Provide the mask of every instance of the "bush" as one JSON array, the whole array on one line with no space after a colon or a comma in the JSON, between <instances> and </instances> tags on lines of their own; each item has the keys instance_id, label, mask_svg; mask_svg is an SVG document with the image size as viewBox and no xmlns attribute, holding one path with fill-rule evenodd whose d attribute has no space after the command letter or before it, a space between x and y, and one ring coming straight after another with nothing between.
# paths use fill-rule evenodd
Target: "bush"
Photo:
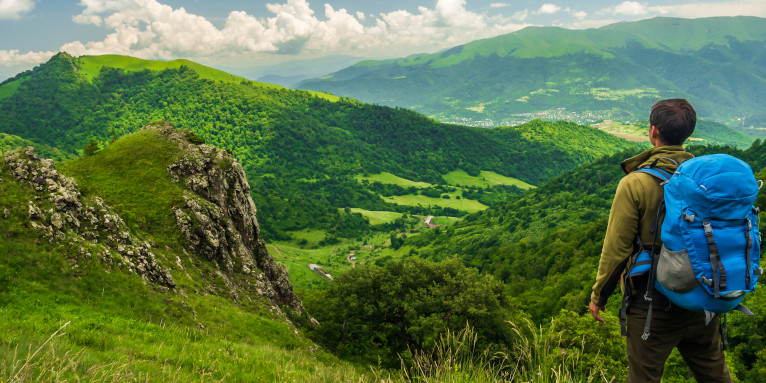
<instances>
[{"instance_id":1,"label":"bush","mask_svg":"<svg viewBox=\"0 0 766 383\"><path fill-rule=\"evenodd\" d=\"M97 151L101 149L100 145L97 141L92 138L90 138L89 143L84 146L83 149L83 154L86 156L90 156L94 155Z\"/></svg>"}]
</instances>

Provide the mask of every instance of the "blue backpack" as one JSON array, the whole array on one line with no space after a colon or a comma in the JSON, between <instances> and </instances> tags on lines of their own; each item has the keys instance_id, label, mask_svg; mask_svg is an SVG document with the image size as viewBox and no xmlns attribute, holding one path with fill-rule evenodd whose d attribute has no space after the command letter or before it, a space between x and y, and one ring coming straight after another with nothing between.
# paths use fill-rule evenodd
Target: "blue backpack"
<instances>
[{"instance_id":1,"label":"blue backpack","mask_svg":"<svg viewBox=\"0 0 766 383\"><path fill-rule=\"evenodd\" d=\"M652 166L636 170L651 175L661 180L664 187L664 201L657 214L656 228L660 217L664 214L661 235L663 246L659 249L652 247L635 255L633 265L627 274L627 278L649 273L646 299L650 304L642 339L648 339L652 308L651 299L654 288L666 296L672 303L691 311L705 312L707 324L715 315L737 310L749 315L754 315L740 304L745 294L754 291L758 277L764 271L759 268L760 256L760 233L758 229L758 212L754 205L760 187L749 165L734 157L724 154L713 154L694 158L683 162L672 176L663 170Z\"/></svg>"}]
</instances>

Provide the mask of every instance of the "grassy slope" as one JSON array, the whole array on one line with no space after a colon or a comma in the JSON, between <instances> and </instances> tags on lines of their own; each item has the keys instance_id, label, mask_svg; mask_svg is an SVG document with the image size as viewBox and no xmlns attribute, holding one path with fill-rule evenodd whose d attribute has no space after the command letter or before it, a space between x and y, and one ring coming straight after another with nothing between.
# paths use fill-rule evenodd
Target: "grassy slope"
<instances>
[{"instance_id":1,"label":"grassy slope","mask_svg":"<svg viewBox=\"0 0 766 383\"><path fill-rule=\"evenodd\" d=\"M534 185L532 185L512 177L508 177L489 171L480 171L479 176L472 176L462 170L458 169L444 175L443 177L448 184L456 186L468 186L489 187L497 185L511 185L516 186L522 189L527 189L534 188Z\"/></svg>"},{"instance_id":2,"label":"grassy slope","mask_svg":"<svg viewBox=\"0 0 766 383\"><path fill-rule=\"evenodd\" d=\"M44 158L67 159L74 157L71 154L62 152L62 151L45 144L39 144L15 135L3 133L0 133L0 153L2 153L20 149L30 146L35 148L37 154Z\"/></svg>"},{"instance_id":3,"label":"grassy slope","mask_svg":"<svg viewBox=\"0 0 766 383\"><path fill-rule=\"evenodd\" d=\"M146 70L159 71L169 69L176 69L185 66L195 71L202 79L206 79L228 83L236 83L247 82L261 87L277 89L285 89L282 86L268 83L255 82L220 70L208 67L186 59L179 59L168 61L147 60L129 56L115 55L101 55L99 56L83 56L79 58L81 67L81 72L87 79L91 80L98 76L103 67L119 68L128 71L137 71ZM322 98L332 101L337 101L338 97L326 93L318 92L311 92ZM0 99L2 99L2 89L5 87L0 87Z\"/></svg>"},{"instance_id":4,"label":"grassy slope","mask_svg":"<svg viewBox=\"0 0 766 383\"><path fill-rule=\"evenodd\" d=\"M391 184L401 186L406 188L413 186L419 188L426 188L434 186L429 183L409 180L405 178L400 177L387 172L382 172L382 173L365 176L359 175L354 178L361 180L367 180L370 182L379 182L385 184Z\"/></svg>"},{"instance_id":5,"label":"grassy slope","mask_svg":"<svg viewBox=\"0 0 766 383\"><path fill-rule=\"evenodd\" d=\"M171 146L146 131L125 137L94 156L57 165L64 172L79 180L85 200L101 195L106 202L118 201L114 206L139 238L155 243L154 251L159 262L170 267L178 285L178 293L162 293L145 284L138 276L105 267L97 253L91 258L79 257L78 245L60 245L41 242L30 228L26 202L33 198L33 191L28 186L6 181L13 179L1 162L0 204L0 310L0 381L19 379L23 381L84 379L94 381L108 375L120 380L189 381L198 379L220 381L332 381L361 378L354 367L340 363L331 356L315 349L312 343L295 334L290 326L263 307L238 305L223 297L207 293L199 276L205 274L206 262L183 257L184 272L174 266L180 245L167 213L180 188L167 180L166 165L176 154ZM52 334L68 321L63 337L57 337L45 346L37 356L28 359L27 349L35 351ZM49 375L52 368L59 375Z\"/></svg>"},{"instance_id":6,"label":"grassy slope","mask_svg":"<svg viewBox=\"0 0 766 383\"><path fill-rule=\"evenodd\" d=\"M459 193L444 193L452 197L450 199L429 197L424 195L406 195L400 196L382 197L386 201L401 205L414 206L422 205L423 206L428 206L432 205L451 208L472 213L484 210L487 206L477 201L468 199L456 199L455 197L459 195Z\"/></svg>"},{"instance_id":7,"label":"grassy slope","mask_svg":"<svg viewBox=\"0 0 766 383\"><path fill-rule=\"evenodd\" d=\"M183 186L178 183L172 183L168 177L167 168L181 153L175 144L159 137L157 131L140 131L119 140L93 156L80 158L59 165L59 171L76 179L84 195L99 195L117 211L129 226L142 231L164 242L175 243L180 240L180 232L175 228L176 222L171 207L183 202Z\"/></svg>"},{"instance_id":8,"label":"grassy slope","mask_svg":"<svg viewBox=\"0 0 766 383\"><path fill-rule=\"evenodd\" d=\"M28 77L23 77L23 78L15 80L0 86L0 100L10 97L17 92L18 88L26 81L30 78Z\"/></svg>"}]
</instances>

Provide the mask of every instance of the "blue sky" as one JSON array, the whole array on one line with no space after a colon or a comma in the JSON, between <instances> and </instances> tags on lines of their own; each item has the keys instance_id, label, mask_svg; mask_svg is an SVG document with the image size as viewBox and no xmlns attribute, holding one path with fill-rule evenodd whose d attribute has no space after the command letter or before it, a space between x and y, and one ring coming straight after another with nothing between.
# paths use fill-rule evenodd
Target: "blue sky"
<instances>
[{"instance_id":1,"label":"blue sky","mask_svg":"<svg viewBox=\"0 0 766 383\"><path fill-rule=\"evenodd\" d=\"M743 15L766 17L766 0L549 0L545 1L515 0L281 0L263 1L163 0L0 0L0 79L44 61L56 52L64 50L74 55L99 54L124 54L150 59L188 58L208 65L223 67L252 67L332 55L346 55L381 58L436 51L475 40L513 32L527 26L556 26L578 29L598 27L620 21L632 21L658 16L690 18Z\"/></svg>"}]
</instances>

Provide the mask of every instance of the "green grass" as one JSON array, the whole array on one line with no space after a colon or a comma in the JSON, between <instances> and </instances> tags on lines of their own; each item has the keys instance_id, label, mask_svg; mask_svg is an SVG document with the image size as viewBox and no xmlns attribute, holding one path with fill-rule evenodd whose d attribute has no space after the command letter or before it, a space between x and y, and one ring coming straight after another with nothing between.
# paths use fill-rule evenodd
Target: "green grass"
<instances>
[{"instance_id":1,"label":"green grass","mask_svg":"<svg viewBox=\"0 0 766 383\"><path fill-rule=\"evenodd\" d=\"M304 230L288 232L295 239L299 241L305 239L309 245L315 245L324 239L327 235L326 231L322 230L314 229L304 229Z\"/></svg>"},{"instance_id":2,"label":"green grass","mask_svg":"<svg viewBox=\"0 0 766 383\"><path fill-rule=\"evenodd\" d=\"M399 205L414 206L422 205L423 206L434 206L447 207L471 213L486 210L487 206L475 200L463 199L457 199L453 197L449 199L428 197L423 195L413 195L409 195L386 197L381 197L387 202L394 203Z\"/></svg>"},{"instance_id":3,"label":"green grass","mask_svg":"<svg viewBox=\"0 0 766 383\"><path fill-rule=\"evenodd\" d=\"M0 157L0 247L0 359L0 381L32 382L43 381L151 381L304 382L368 381L368 369L352 366L323 351L304 337L296 334L293 326L271 310L258 295L253 295L236 302L212 291L214 270L194 266L208 262L175 250L180 245L153 247L158 261L169 268L178 285L175 291L163 292L134 274L115 266L108 266L101 257L105 244L81 240L72 234L66 234L73 240L53 241L41 240L31 226L27 210L32 199L45 212L53 206L46 198L38 199L30 186L16 183ZM95 156L59 165L80 176L87 175L84 203L89 204L96 191L127 199L122 210L135 212L134 221L142 225L154 222L152 227L142 227L156 236L170 232L162 224L165 218L158 212L169 210L167 205L154 206L174 197L173 184L162 183L167 179L166 162L174 158L175 151L151 132L143 131L123 138ZM132 148L132 155L119 162L114 155ZM154 196L143 194L138 189L155 186L166 190L153 190ZM183 268L175 262L176 256L184 257ZM155 159L157 163L142 162L147 156ZM91 252L91 256L82 256L81 247ZM107 176L112 172L121 175L113 180ZM173 236L166 236L167 242L172 245Z\"/></svg>"},{"instance_id":4,"label":"green grass","mask_svg":"<svg viewBox=\"0 0 766 383\"><path fill-rule=\"evenodd\" d=\"M403 187L409 187L413 186L419 188L428 188L433 186L432 184L424 182L418 182L409 180L392 174L387 172L383 172L381 173L368 176L357 175L355 178L358 180L366 180L370 182L379 182L385 184L390 184L397 185Z\"/></svg>"},{"instance_id":5,"label":"green grass","mask_svg":"<svg viewBox=\"0 0 766 383\"><path fill-rule=\"evenodd\" d=\"M480 171L479 176L472 176L462 170L459 169L448 173L443 176L444 180L449 184L455 186L465 186L488 187L499 185L512 185L527 190L535 187L535 186L515 178L501 175L491 171Z\"/></svg>"},{"instance_id":6,"label":"green grass","mask_svg":"<svg viewBox=\"0 0 766 383\"><path fill-rule=\"evenodd\" d=\"M21 84L30 79L28 76L16 80L6 84L0 86L0 100L13 96L17 91Z\"/></svg>"},{"instance_id":7,"label":"green grass","mask_svg":"<svg viewBox=\"0 0 766 383\"><path fill-rule=\"evenodd\" d=\"M387 211L374 211L366 210L358 208L350 208L351 212L356 213L360 213L365 217L369 219L371 225L376 225L391 222L403 216L403 213Z\"/></svg>"},{"instance_id":8,"label":"green grass","mask_svg":"<svg viewBox=\"0 0 766 383\"><path fill-rule=\"evenodd\" d=\"M329 280L309 268L309 264L315 264L321 266L324 270L332 275L337 275L338 273L351 267L345 258L345 252L341 249L346 246L341 244L310 249L302 247L291 242L274 242L267 245L269 252L277 262L282 263L287 268L291 282L296 289L311 289L326 285Z\"/></svg>"},{"instance_id":9,"label":"green grass","mask_svg":"<svg viewBox=\"0 0 766 383\"><path fill-rule=\"evenodd\" d=\"M453 224L462 220L461 218L443 216L445 217L436 217L432 219L432 223L439 225L450 226Z\"/></svg>"},{"instance_id":10,"label":"green grass","mask_svg":"<svg viewBox=\"0 0 766 383\"><path fill-rule=\"evenodd\" d=\"M180 233L176 228L176 221L172 207L184 203L183 196L184 185L171 182L166 169L181 153L177 146L163 137L157 131L143 130L123 137L90 157L84 157L71 161L61 163L58 167L60 172L76 179L84 196L99 196L119 214L129 227L151 234L161 242L175 242Z\"/></svg>"}]
</instances>

